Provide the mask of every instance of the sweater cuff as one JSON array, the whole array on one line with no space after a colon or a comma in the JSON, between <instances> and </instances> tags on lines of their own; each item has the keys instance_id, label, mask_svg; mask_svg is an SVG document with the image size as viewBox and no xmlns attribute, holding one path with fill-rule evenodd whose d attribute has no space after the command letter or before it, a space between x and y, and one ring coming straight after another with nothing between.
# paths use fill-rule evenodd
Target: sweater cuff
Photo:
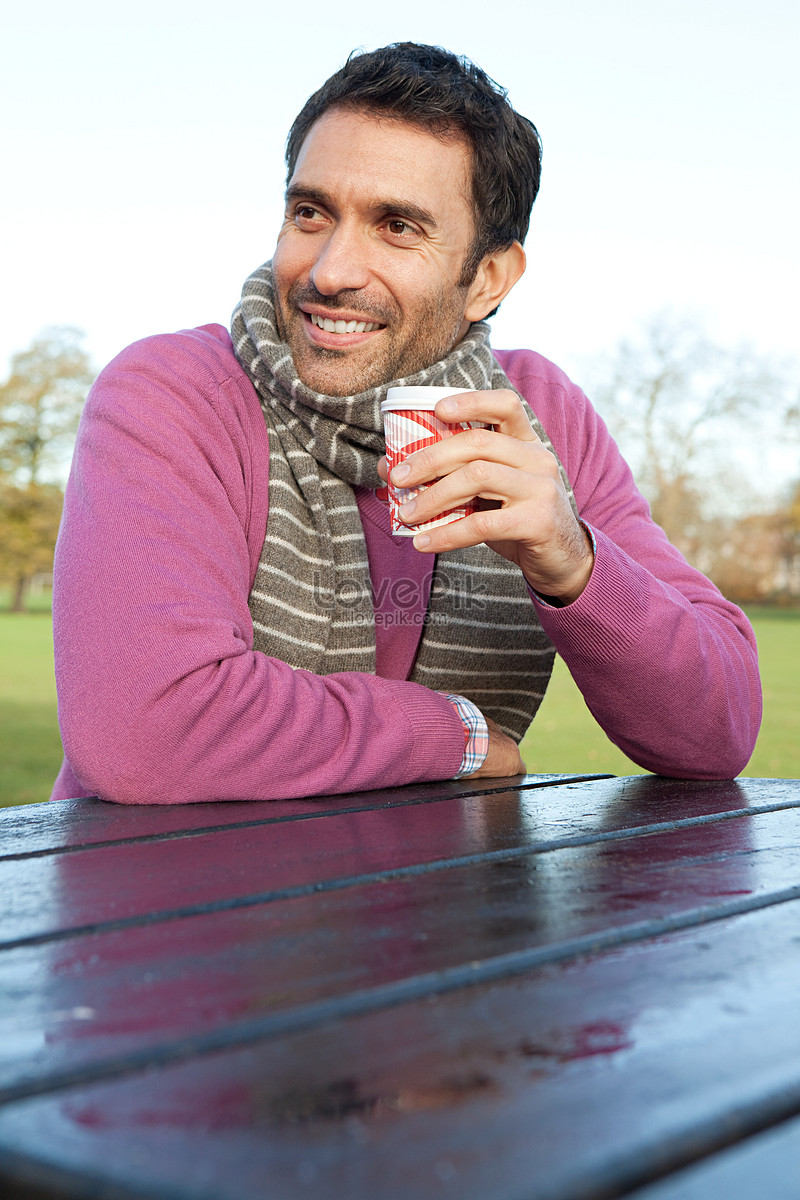
<instances>
[{"instance_id":1,"label":"sweater cuff","mask_svg":"<svg viewBox=\"0 0 800 1200\"><path fill-rule=\"evenodd\" d=\"M587 586L575 601L562 607L553 607L528 588L543 628L563 656L603 663L618 661L638 641L646 626L650 609L652 580L646 569L632 559L599 530L589 529L595 545L595 564Z\"/></svg>"},{"instance_id":2,"label":"sweater cuff","mask_svg":"<svg viewBox=\"0 0 800 1200\"><path fill-rule=\"evenodd\" d=\"M408 750L408 783L454 778L459 770L464 756L464 727L455 707L443 694L413 682L380 678L380 683L386 695L387 703L396 710L408 729L410 738Z\"/></svg>"}]
</instances>

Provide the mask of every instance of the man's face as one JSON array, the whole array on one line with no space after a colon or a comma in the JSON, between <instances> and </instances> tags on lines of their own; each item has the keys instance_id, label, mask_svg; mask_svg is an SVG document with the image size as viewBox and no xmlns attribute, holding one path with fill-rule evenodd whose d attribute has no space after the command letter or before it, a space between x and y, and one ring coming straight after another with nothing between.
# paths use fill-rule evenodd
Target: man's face
<instances>
[{"instance_id":1,"label":"man's face","mask_svg":"<svg viewBox=\"0 0 800 1200\"><path fill-rule=\"evenodd\" d=\"M413 124L335 108L314 123L304 143L288 188L286 210L273 259L278 329L290 348L300 379L314 390L330 395L349 395L409 374L440 360L467 331L471 291L458 283L473 236L474 225L470 197L470 152L462 140L442 142Z\"/></svg>"}]
</instances>

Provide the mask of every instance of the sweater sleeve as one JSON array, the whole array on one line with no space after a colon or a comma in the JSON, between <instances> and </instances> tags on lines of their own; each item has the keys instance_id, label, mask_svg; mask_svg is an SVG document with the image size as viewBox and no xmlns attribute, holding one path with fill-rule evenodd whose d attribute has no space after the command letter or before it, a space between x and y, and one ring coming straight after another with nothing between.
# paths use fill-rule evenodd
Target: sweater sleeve
<instances>
[{"instance_id":1,"label":"sweater sleeve","mask_svg":"<svg viewBox=\"0 0 800 1200\"><path fill-rule=\"evenodd\" d=\"M267 433L250 385L231 363L218 335L199 330L137 342L101 373L87 401L76 447L56 556L54 603L54 635L60 724L67 760L84 793L125 803L166 803L236 799L258 800L338 793L454 776L460 767L464 741L462 724L448 699L417 684L353 672L320 677L254 651L252 625L247 601L266 526Z\"/></svg>"},{"instance_id":2,"label":"sweater sleeve","mask_svg":"<svg viewBox=\"0 0 800 1200\"><path fill-rule=\"evenodd\" d=\"M571 481L582 520L593 530L597 548L595 567L587 588L575 602L560 609L534 599L542 625L568 666L592 714L613 742L642 767L660 774L688 778L732 778L744 768L753 750L761 719L761 695L755 638L747 618L704 576L689 565L652 520L649 509L606 426L581 391L550 363L524 351L504 363L507 373L530 402L548 432Z\"/></svg>"}]
</instances>

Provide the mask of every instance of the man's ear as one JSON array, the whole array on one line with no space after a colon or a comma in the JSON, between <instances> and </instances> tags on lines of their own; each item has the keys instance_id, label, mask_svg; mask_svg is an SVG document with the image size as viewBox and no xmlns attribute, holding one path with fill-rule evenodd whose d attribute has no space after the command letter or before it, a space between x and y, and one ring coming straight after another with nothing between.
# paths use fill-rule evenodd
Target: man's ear
<instances>
[{"instance_id":1,"label":"man's ear","mask_svg":"<svg viewBox=\"0 0 800 1200\"><path fill-rule=\"evenodd\" d=\"M480 321L495 309L508 294L524 273L526 266L526 258L522 245L515 240L508 248L487 255L482 261L468 292L467 305L464 315L466 321L473 322Z\"/></svg>"}]
</instances>

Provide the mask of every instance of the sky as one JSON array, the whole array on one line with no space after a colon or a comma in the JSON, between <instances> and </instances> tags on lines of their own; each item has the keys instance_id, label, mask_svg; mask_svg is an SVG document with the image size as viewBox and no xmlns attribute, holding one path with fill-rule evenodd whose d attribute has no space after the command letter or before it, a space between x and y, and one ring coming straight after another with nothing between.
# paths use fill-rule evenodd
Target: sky
<instances>
[{"instance_id":1,"label":"sky","mask_svg":"<svg viewBox=\"0 0 800 1200\"><path fill-rule=\"evenodd\" d=\"M666 311L696 319L724 347L747 341L762 355L797 356L800 262L800 71L800 4L795 0L635 0L407 0L403 5L288 5L240 0L234 6L179 0L140 0L129 6L86 0L44 0L4 15L0 70L1 151L0 228L0 370L48 324L77 326L98 367L139 336L215 321L227 325L245 277L271 254L282 211L284 139L304 99L356 49L405 39L442 44L473 59L508 90L512 104L537 124L544 143L542 186L527 243L528 271L493 322L494 345L536 348L575 375L587 357L608 352L653 314Z\"/></svg>"}]
</instances>

